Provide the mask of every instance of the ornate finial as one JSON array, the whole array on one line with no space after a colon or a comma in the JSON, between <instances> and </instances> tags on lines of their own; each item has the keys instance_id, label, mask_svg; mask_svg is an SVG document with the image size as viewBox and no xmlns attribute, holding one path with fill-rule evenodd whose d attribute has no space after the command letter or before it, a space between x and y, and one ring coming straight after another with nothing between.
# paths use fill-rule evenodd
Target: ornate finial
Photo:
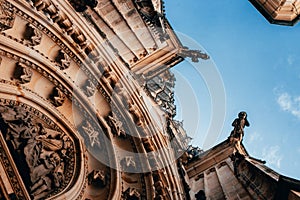
<instances>
[{"instance_id":1,"label":"ornate finial","mask_svg":"<svg viewBox=\"0 0 300 200\"><path fill-rule=\"evenodd\" d=\"M187 47L184 47L180 48L179 52L179 56L185 57L183 58L189 57L191 58L193 62L199 62L199 58L204 59L202 60L206 60L210 58L207 54L202 52L199 50L191 50Z\"/></svg>"},{"instance_id":2,"label":"ornate finial","mask_svg":"<svg viewBox=\"0 0 300 200\"><path fill-rule=\"evenodd\" d=\"M244 134L244 127L247 126L247 127L250 126L250 125L247 119L247 113L243 111L238 114L238 118L237 118L233 121L232 125L234 128L232 132L231 131L230 140L231 142L236 144L238 149L239 147L240 149L240 143L242 142Z\"/></svg>"}]
</instances>

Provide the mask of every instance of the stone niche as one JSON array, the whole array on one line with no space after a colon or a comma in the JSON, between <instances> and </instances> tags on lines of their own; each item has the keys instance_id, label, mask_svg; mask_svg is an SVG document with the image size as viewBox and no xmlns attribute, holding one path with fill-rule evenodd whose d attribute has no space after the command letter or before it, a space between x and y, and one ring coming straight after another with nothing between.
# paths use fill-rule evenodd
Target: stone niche
<instances>
[{"instance_id":1,"label":"stone niche","mask_svg":"<svg viewBox=\"0 0 300 200\"><path fill-rule=\"evenodd\" d=\"M21 177L28 193L32 199L45 199L57 195L62 191L66 189L75 174L76 165L75 160L78 160L76 152L81 151L75 150L76 144L76 139L72 136L65 132L59 127L48 117L39 111L25 104L10 100L6 100L0 99L0 132L4 141L1 142L7 146L17 168L18 172L16 175Z\"/></svg>"}]
</instances>

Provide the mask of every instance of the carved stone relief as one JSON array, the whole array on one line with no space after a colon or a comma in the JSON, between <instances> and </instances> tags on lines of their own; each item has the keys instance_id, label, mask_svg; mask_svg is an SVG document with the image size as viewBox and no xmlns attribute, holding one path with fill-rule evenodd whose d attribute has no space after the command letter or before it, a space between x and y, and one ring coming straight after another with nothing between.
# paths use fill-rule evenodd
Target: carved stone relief
<instances>
[{"instance_id":1,"label":"carved stone relief","mask_svg":"<svg viewBox=\"0 0 300 200\"><path fill-rule=\"evenodd\" d=\"M53 105L57 107L62 106L66 98L66 96L58 87L54 87L56 88L53 88L53 91L51 95L50 96L50 100L52 101Z\"/></svg>"},{"instance_id":2,"label":"carved stone relief","mask_svg":"<svg viewBox=\"0 0 300 200\"><path fill-rule=\"evenodd\" d=\"M164 176L165 176L163 171L162 169L160 170L153 171L152 175L154 184L155 192L155 199L164 199L164 196L168 193L167 188L164 182Z\"/></svg>"},{"instance_id":3,"label":"carved stone relief","mask_svg":"<svg viewBox=\"0 0 300 200\"><path fill-rule=\"evenodd\" d=\"M131 100L130 100L128 104L129 108L129 110L128 110L132 116L134 121L135 122L137 126L143 126L146 122L144 117L137 105Z\"/></svg>"},{"instance_id":4,"label":"carved stone relief","mask_svg":"<svg viewBox=\"0 0 300 200\"><path fill-rule=\"evenodd\" d=\"M89 79L87 79L82 89L83 89L84 92L87 97L89 97L93 96L96 90L96 87L93 82Z\"/></svg>"},{"instance_id":5,"label":"carved stone relief","mask_svg":"<svg viewBox=\"0 0 300 200\"><path fill-rule=\"evenodd\" d=\"M29 22L26 26L26 31L24 33L24 38L28 43L29 45L36 46L40 44L42 39L42 34L35 26L30 23Z\"/></svg>"},{"instance_id":6,"label":"carved stone relief","mask_svg":"<svg viewBox=\"0 0 300 200\"><path fill-rule=\"evenodd\" d=\"M27 66L23 63L18 62L16 65L15 72L14 70L14 75L13 75L16 80L21 84L29 83L31 80L33 73L33 71Z\"/></svg>"},{"instance_id":7,"label":"carved stone relief","mask_svg":"<svg viewBox=\"0 0 300 200\"><path fill-rule=\"evenodd\" d=\"M51 195L56 194L64 189L71 179L73 175L74 163L74 146L69 136L56 127L51 127L49 122L47 123L38 117L32 114L32 111L39 116L42 114L37 111L30 110L24 105L8 105L0 104L0 117L1 131L5 139L28 191L32 198L33 199L43 199Z\"/></svg>"},{"instance_id":8,"label":"carved stone relief","mask_svg":"<svg viewBox=\"0 0 300 200\"><path fill-rule=\"evenodd\" d=\"M4 0L0 0L0 31L4 31L13 27L14 22L15 18L15 13L13 9L10 5L9 3L8 3Z\"/></svg>"},{"instance_id":9,"label":"carved stone relief","mask_svg":"<svg viewBox=\"0 0 300 200\"><path fill-rule=\"evenodd\" d=\"M71 58L62 50L61 49L58 53L57 58L56 56L55 60L58 64L58 67L61 69L59 70L64 70L68 68L70 66Z\"/></svg>"}]
</instances>

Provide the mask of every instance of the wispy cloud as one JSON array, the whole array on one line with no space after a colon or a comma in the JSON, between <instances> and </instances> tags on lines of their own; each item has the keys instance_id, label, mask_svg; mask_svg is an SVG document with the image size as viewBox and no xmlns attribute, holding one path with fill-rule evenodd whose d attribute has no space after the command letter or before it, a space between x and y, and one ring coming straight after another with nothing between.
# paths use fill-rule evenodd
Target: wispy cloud
<instances>
[{"instance_id":1,"label":"wispy cloud","mask_svg":"<svg viewBox=\"0 0 300 200\"><path fill-rule=\"evenodd\" d=\"M263 139L262 135L256 132L249 134L248 139L249 144L254 143L252 142L262 141Z\"/></svg>"},{"instance_id":2,"label":"wispy cloud","mask_svg":"<svg viewBox=\"0 0 300 200\"><path fill-rule=\"evenodd\" d=\"M279 94L277 98L277 102L278 104L282 110L287 112L293 115L299 119L300 119L300 96L293 97L289 94L286 92Z\"/></svg>"},{"instance_id":3,"label":"wispy cloud","mask_svg":"<svg viewBox=\"0 0 300 200\"><path fill-rule=\"evenodd\" d=\"M295 61L295 56L293 55L289 55L287 58L287 62L289 65L293 65Z\"/></svg>"},{"instance_id":4,"label":"wispy cloud","mask_svg":"<svg viewBox=\"0 0 300 200\"><path fill-rule=\"evenodd\" d=\"M263 149L262 156L267 162L268 163L271 165L275 165L278 169L280 169L281 163L283 157L280 153L280 147L278 146L269 146L271 147L267 147Z\"/></svg>"}]
</instances>

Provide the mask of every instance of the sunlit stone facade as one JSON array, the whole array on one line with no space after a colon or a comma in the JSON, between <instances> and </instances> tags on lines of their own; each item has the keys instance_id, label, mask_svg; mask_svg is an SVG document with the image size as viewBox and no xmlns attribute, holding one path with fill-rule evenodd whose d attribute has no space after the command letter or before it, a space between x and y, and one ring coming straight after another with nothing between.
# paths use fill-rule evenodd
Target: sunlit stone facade
<instances>
[{"instance_id":1,"label":"sunlit stone facade","mask_svg":"<svg viewBox=\"0 0 300 200\"><path fill-rule=\"evenodd\" d=\"M157 0L106 0L102 1L90 0L18 0L12 1L0 0L0 199L80 199L84 200L99 199L212 199L257 199L282 198L274 191L280 191L282 179L284 186L284 198L297 199L299 195L299 182L280 176L264 166L262 162L249 156L243 146L228 140L206 152L188 145L189 138L182 127L182 123L175 120L174 90L175 78L169 69L189 56L194 63L201 59L209 59L206 54L197 50L191 50L183 46L170 26L165 16L162 2Z\"/></svg>"}]
</instances>

